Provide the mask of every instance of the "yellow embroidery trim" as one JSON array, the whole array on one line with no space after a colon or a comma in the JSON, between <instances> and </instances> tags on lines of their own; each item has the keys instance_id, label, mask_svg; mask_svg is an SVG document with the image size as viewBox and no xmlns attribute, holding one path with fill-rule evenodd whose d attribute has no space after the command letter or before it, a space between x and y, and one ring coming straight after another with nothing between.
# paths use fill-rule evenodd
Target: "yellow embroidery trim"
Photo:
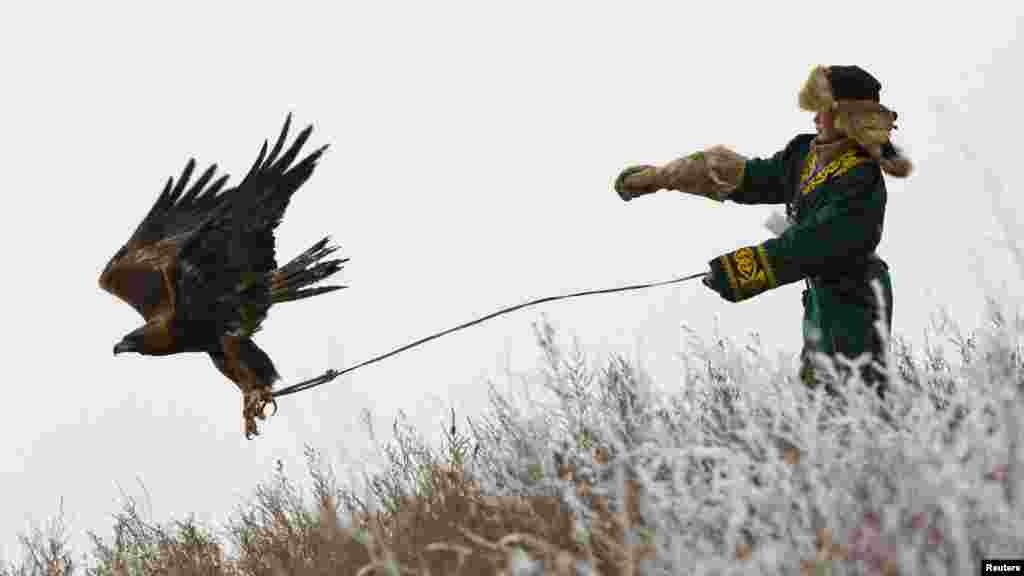
<instances>
[{"instance_id":1,"label":"yellow embroidery trim","mask_svg":"<svg viewBox=\"0 0 1024 576\"><path fill-rule=\"evenodd\" d=\"M769 281L764 265L763 253L759 251L756 255L754 249L747 247L737 250L734 255L737 277L737 282L740 289L746 292L759 291L765 288Z\"/></svg>"},{"instance_id":2,"label":"yellow embroidery trim","mask_svg":"<svg viewBox=\"0 0 1024 576\"><path fill-rule=\"evenodd\" d=\"M722 267L726 275L728 284L733 294L738 294L738 288L736 278L733 272L733 267L729 259L729 255L727 254L720 257Z\"/></svg>"},{"instance_id":3,"label":"yellow embroidery trim","mask_svg":"<svg viewBox=\"0 0 1024 576\"><path fill-rule=\"evenodd\" d=\"M774 272L766 253L762 245L758 245L756 249L758 255L765 274L767 277L767 288L774 288L778 285L776 279Z\"/></svg>"},{"instance_id":4,"label":"yellow embroidery trim","mask_svg":"<svg viewBox=\"0 0 1024 576\"><path fill-rule=\"evenodd\" d=\"M812 176L810 175L816 162L816 154L813 147L807 157L800 177L801 185L801 194L806 194L828 179L842 174L870 158L858 155L856 149L851 149L837 157Z\"/></svg>"},{"instance_id":5,"label":"yellow embroidery trim","mask_svg":"<svg viewBox=\"0 0 1024 576\"><path fill-rule=\"evenodd\" d=\"M800 176L800 180L801 188L806 181L807 181L816 162L816 153L813 147L812 147L807 156Z\"/></svg>"},{"instance_id":6,"label":"yellow embroidery trim","mask_svg":"<svg viewBox=\"0 0 1024 576\"><path fill-rule=\"evenodd\" d=\"M777 286L776 278L763 247L759 245L755 247L746 247L738 249L734 253L720 257L726 275L728 284L737 300L740 300Z\"/></svg>"},{"instance_id":7,"label":"yellow embroidery trim","mask_svg":"<svg viewBox=\"0 0 1024 576\"><path fill-rule=\"evenodd\" d=\"M734 259L736 268L738 285L742 289L747 288L756 283L763 283L764 279L763 269L759 271L753 250L748 247L737 250L734 254Z\"/></svg>"}]
</instances>

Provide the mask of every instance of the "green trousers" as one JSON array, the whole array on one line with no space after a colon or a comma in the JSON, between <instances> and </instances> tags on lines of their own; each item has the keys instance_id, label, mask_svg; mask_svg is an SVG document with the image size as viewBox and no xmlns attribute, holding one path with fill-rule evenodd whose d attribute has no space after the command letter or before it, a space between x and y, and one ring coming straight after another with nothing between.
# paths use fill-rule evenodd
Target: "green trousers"
<instances>
[{"instance_id":1,"label":"green trousers","mask_svg":"<svg viewBox=\"0 0 1024 576\"><path fill-rule=\"evenodd\" d=\"M803 334L804 344L800 376L805 385L815 387L823 381L821 372L815 369L811 356L813 352L822 353L832 358L838 353L851 360L866 352L871 353L872 359L884 367L886 340L890 336L893 311L893 292L888 267L879 259L862 274L849 275L827 280L819 278L808 279L807 288L803 293ZM885 372L866 364L861 368L860 375L863 382L874 388L883 399L888 385ZM880 337L875 326L883 307L887 332L885 341ZM884 302L879 302L870 283L877 279L881 284ZM845 366L837 362L836 369L842 380L849 376ZM826 389L831 393L835 392L831 382L826 382Z\"/></svg>"}]
</instances>

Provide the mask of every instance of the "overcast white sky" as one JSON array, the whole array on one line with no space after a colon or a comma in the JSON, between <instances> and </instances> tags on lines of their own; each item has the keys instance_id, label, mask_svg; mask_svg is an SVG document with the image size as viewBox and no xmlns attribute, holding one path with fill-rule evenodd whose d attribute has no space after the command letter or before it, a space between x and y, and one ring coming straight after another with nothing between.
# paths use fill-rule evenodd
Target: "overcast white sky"
<instances>
[{"instance_id":1,"label":"overcast white sky","mask_svg":"<svg viewBox=\"0 0 1024 576\"><path fill-rule=\"evenodd\" d=\"M349 290L274 309L256 341L273 357L287 385L331 367L340 368L501 307L540 296L661 279L702 271L714 256L770 237L762 223L776 207L744 207L666 192L625 204L611 190L612 179L626 164L663 161L720 142L748 155L770 156L797 133L814 130L810 114L797 110L796 92L813 64L861 64L883 81L883 102L900 113L898 137L919 168L907 182L889 180L889 203L880 254L891 265L895 292L894 330L919 346L930 315L944 304L966 329L977 324L983 301L970 250L976 248L993 280L1017 278L997 243L990 195L981 187L981 167L960 161L957 123L966 128L972 149L1000 176L1008 191L1019 189L1021 10L1004 1L918 11L892 1L849 6L712 3L684 10L682 3L480 3L378 1L373 3L176 3L167 8L128 2L20 3L0 16L0 51L3 55L4 261L3 306L7 401L0 427L0 541L12 554L16 531L55 514L61 496L80 552L87 528L107 535L120 490L139 497L145 483L156 520L190 514L215 524L271 472L277 458L298 478L304 442L322 449L340 469L370 448L359 421L359 410L371 406L385 440L397 410L404 408L435 442L450 405L462 422L485 408L487 377L505 383L504 370L530 371L539 357L529 325L543 312L596 357L615 350L640 358L664 387L678 380L682 322L710 335L717 315L723 332L739 338L755 329L769 347L795 354L800 346L800 283L732 305L698 283L633 293L592 297L522 311L434 342L310 392L285 398L258 440L247 442L241 434L239 393L203 355L156 358L110 355L114 342L141 323L135 312L96 287L99 271L148 210L168 175L177 175L190 155L238 178L248 169L263 139L275 137L288 111L298 127L316 125L310 146L332 145L313 177L293 201L278 234L278 258L288 258L330 233L352 260L341 276ZM950 104L947 116L935 115L938 100ZM1022 202L1008 195L1004 204L1015 212Z\"/></svg>"}]
</instances>

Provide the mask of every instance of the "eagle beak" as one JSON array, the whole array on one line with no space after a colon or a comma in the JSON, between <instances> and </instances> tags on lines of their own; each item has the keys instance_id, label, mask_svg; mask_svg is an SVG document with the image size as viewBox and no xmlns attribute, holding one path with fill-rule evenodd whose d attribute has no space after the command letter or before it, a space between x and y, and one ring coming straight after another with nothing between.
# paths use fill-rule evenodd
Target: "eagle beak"
<instances>
[{"instance_id":1,"label":"eagle beak","mask_svg":"<svg viewBox=\"0 0 1024 576\"><path fill-rule=\"evenodd\" d=\"M137 351L137 347L133 342L125 341L123 340L115 345L113 349L113 353L115 356L120 353L125 352L132 352Z\"/></svg>"}]
</instances>

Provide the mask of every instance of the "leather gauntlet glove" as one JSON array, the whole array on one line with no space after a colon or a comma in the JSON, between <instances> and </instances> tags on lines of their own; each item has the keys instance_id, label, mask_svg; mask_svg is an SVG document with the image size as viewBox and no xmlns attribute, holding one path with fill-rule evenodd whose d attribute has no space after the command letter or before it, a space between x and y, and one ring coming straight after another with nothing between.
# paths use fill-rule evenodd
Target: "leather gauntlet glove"
<instances>
[{"instance_id":1,"label":"leather gauntlet glove","mask_svg":"<svg viewBox=\"0 0 1024 576\"><path fill-rule=\"evenodd\" d=\"M615 190L624 201L628 201L635 197L656 192L663 187L660 181L661 177L657 167L649 165L636 165L625 168L615 180Z\"/></svg>"}]
</instances>

